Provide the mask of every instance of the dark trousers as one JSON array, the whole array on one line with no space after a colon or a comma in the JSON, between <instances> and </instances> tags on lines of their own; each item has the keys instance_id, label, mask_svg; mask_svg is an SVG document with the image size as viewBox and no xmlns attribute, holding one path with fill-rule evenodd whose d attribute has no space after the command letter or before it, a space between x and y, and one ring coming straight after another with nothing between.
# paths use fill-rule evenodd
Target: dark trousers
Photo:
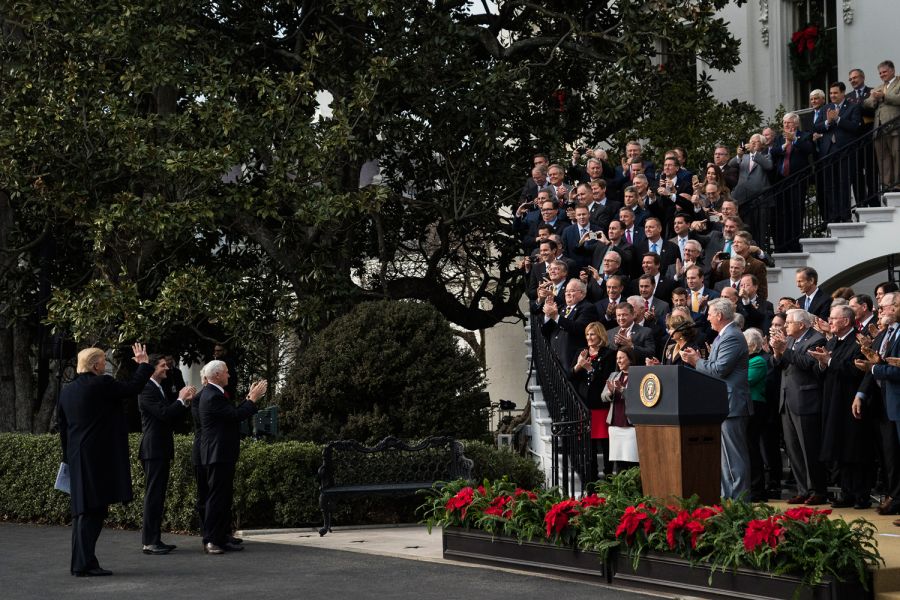
<instances>
[{"instance_id":1,"label":"dark trousers","mask_svg":"<svg viewBox=\"0 0 900 600\"><path fill-rule=\"evenodd\" d=\"M194 465L194 473L197 490L195 507L198 514L200 532L202 537L202 541L205 545L209 540L206 529L205 517L206 515L206 505L209 493L208 480L208 476L206 468L201 465Z\"/></svg>"},{"instance_id":2,"label":"dark trousers","mask_svg":"<svg viewBox=\"0 0 900 600\"><path fill-rule=\"evenodd\" d=\"M804 178L801 182L796 182L781 193L776 201L776 214L774 219L775 227L775 252L779 253L792 252L798 252L802 250L799 240L802 236L802 227L804 212L804 207L808 185L808 179Z\"/></svg>"},{"instance_id":3,"label":"dark trousers","mask_svg":"<svg viewBox=\"0 0 900 600\"><path fill-rule=\"evenodd\" d=\"M233 486L236 464L226 462L210 464L206 466L208 478L208 495L206 504L205 527L205 534L209 542L222 546L228 542L231 532L231 512L233 497Z\"/></svg>"},{"instance_id":4,"label":"dark trousers","mask_svg":"<svg viewBox=\"0 0 900 600\"><path fill-rule=\"evenodd\" d=\"M753 402L754 414L749 418L748 427L748 441L751 473L750 488L750 497L755 501L766 498L765 465L763 450L764 434L768 418L765 402Z\"/></svg>"},{"instance_id":5,"label":"dark trousers","mask_svg":"<svg viewBox=\"0 0 900 600\"><path fill-rule=\"evenodd\" d=\"M785 407L784 412L781 413L786 451L794 477L796 481L798 494L803 495L813 494L824 495L827 491L825 466L819 459L821 447L821 414L817 413L806 415L795 414Z\"/></svg>"},{"instance_id":6,"label":"dark trousers","mask_svg":"<svg viewBox=\"0 0 900 600\"><path fill-rule=\"evenodd\" d=\"M159 545L161 541L161 529L165 500L165 496L169 478L170 468L170 459L149 459L142 462L145 475L145 491L143 508L142 535L142 545Z\"/></svg>"},{"instance_id":7,"label":"dark trousers","mask_svg":"<svg viewBox=\"0 0 900 600\"><path fill-rule=\"evenodd\" d=\"M95 554L96 545L105 519L108 513L108 507L103 507L86 511L78 515L73 515L72 528L72 552L70 570L73 574L79 572L83 572L100 567Z\"/></svg>"},{"instance_id":8,"label":"dark trousers","mask_svg":"<svg viewBox=\"0 0 900 600\"><path fill-rule=\"evenodd\" d=\"M893 498L900 504L900 465L898 461L900 457L900 444L898 440L897 431L894 423L883 416L878 423L877 432L879 439L879 448L881 469L884 494Z\"/></svg>"},{"instance_id":9,"label":"dark trousers","mask_svg":"<svg viewBox=\"0 0 900 600\"><path fill-rule=\"evenodd\" d=\"M870 494L872 483L871 465L868 463L841 463L839 467L840 479L840 486L842 491L843 499L866 504L870 503Z\"/></svg>"}]
</instances>

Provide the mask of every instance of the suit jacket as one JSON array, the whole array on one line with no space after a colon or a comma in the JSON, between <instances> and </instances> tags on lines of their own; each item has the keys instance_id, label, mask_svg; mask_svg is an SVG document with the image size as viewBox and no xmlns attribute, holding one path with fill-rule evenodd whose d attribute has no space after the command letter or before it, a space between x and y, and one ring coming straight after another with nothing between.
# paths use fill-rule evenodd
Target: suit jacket
<instances>
[{"instance_id":1,"label":"suit jacket","mask_svg":"<svg viewBox=\"0 0 900 600\"><path fill-rule=\"evenodd\" d=\"M829 318L832 299L819 288L817 288L811 304L808 310L813 315L826 320ZM801 296L796 299L797 305L801 308L805 307L806 296Z\"/></svg>"},{"instance_id":2,"label":"suit jacket","mask_svg":"<svg viewBox=\"0 0 900 600\"><path fill-rule=\"evenodd\" d=\"M592 363L592 372L582 369L576 372L573 367L577 361L577 352L573 363L567 373L581 399L589 409L597 410L605 407L601 397L608 377L616 368L615 359L616 352L606 347L601 349L597 357Z\"/></svg>"},{"instance_id":3,"label":"suit jacket","mask_svg":"<svg viewBox=\"0 0 900 600\"><path fill-rule=\"evenodd\" d=\"M809 415L821 413L822 407L822 399L821 378L817 370L817 361L807 353L810 349L825 345L825 338L818 332L810 328L797 339L791 337L787 337L787 347L782 355L774 360L774 365L782 374L779 395L779 412L784 413L786 409L797 415Z\"/></svg>"},{"instance_id":4,"label":"suit jacket","mask_svg":"<svg viewBox=\"0 0 900 600\"><path fill-rule=\"evenodd\" d=\"M856 139L862 124L859 106L843 101L840 106L829 104L828 109L839 109L839 117L836 122L829 124L826 120L822 120L815 126L815 131L823 136L819 141L819 148L822 156L836 153L841 148Z\"/></svg>"},{"instance_id":5,"label":"suit jacket","mask_svg":"<svg viewBox=\"0 0 900 600\"><path fill-rule=\"evenodd\" d=\"M871 129L872 123L874 119L874 108L866 107L864 103L871 95L872 88L868 86L864 86L859 90L862 94L858 95L856 89L847 90L846 101L859 106L861 115L863 119L863 128L867 130Z\"/></svg>"},{"instance_id":6,"label":"suit jacket","mask_svg":"<svg viewBox=\"0 0 900 600\"><path fill-rule=\"evenodd\" d=\"M537 220L529 226L528 232L524 236L522 241L525 253L530 254L538 245L536 240L538 232L538 227L544 223L542 220ZM565 212L561 211L553 225L552 233L561 235L564 230L570 223L565 216Z\"/></svg>"},{"instance_id":7,"label":"suit jacket","mask_svg":"<svg viewBox=\"0 0 900 600\"><path fill-rule=\"evenodd\" d=\"M579 224L573 223L562 232L563 249L565 256L574 261L577 269L583 268L591 264L592 257L595 249L598 244L597 240L588 240L580 245ZM586 228L591 231L598 231L590 222ZM577 273L569 273L573 277L577 276Z\"/></svg>"},{"instance_id":8,"label":"suit jacket","mask_svg":"<svg viewBox=\"0 0 900 600\"><path fill-rule=\"evenodd\" d=\"M883 100L877 100L871 96L864 101L863 105L869 109L874 109L874 125L878 127L900 116L900 76L895 75L894 79L887 84L883 82L874 90L884 92ZM892 135L900 135L900 129L895 129Z\"/></svg>"},{"instance_id":9,"label":"suit jacket","mask_svg":"<svg viewBox=\"0 0 900 600\"><path fill-rule=\"evenodd\" d=\"M769 186L769 173L772 168L772 161L765 152L761 151L754 154L751 158L751 153L744 154L738 163L738 156L731 159L739 166L739 181L732 193L732 198L740 205L746 202ZM750 171L751 160L755 163L754 170Z\"/></svg>"},{"instance_id":10,"label":"suit jacket","mask_svg":"<svg viewBox=\"0 0 900 600\"><path fill-rule=\"evenodd\" d=\"M632 324L631 338L635 353L636 360L638 365L643 365L646 358L655 355L656 345L653 333L650 328L638 326L637 324ZM615 338L621 328L618 326L608 331L609 347L616 350Z\"/></svg>"},{"instance_id":11,"label":"suit jacket","mask_svg":"<svg viewBox=\"0 0 900 600\"><path fill-rule=\"evenodd\" d=\"M606 246L602 244L597 244L594 249L594 253L590 264L595 267L598 271L602 272L603 268L602 263L603 258L608 251L613 250L620 254L621 260L620 271L630 278L634 275L635 265L635 254L634 247L630 245L622 237L617 245Z\"/></svg>"},{"instance_id":12,"label":"suit jacket","mask_svg":"<svg viewBox=\"0 0 900 600\"><path fill-rule=\"evenodd\" d=\"M607 331L608 331L618 326L614 312L610 315L608 312L610 301L608 297L606 297L594 303L599 316L599 320L604 326ZM626 295L623 293L616 304L619 302L625 301Z\"/></svg>"},{"instance_id":13,"label":"suit jacket","mask_svg":"<svg viewBox=\"0 0 900 600\"><path fill-rule=\"evenodd\" d=\"M550 344L563 367L567 371L571 366L577 353L587 345L584 333L586 327L589 323L600 320L595 305L583 300L574 306L572 311L568 316L564 316L566 309L565 302L559 304L559 317L555 320L548 320L541 325L542 334L550 340Z\"/></svg>"},{"instance_id":14,"label":"suit jacket","mask_svg":"<svg viewBox=\"0 0 900 600\"><path fill-rule=\"evenodd\" d=\"M749 328L755 328L760 329L765 336L769 330L774 313L774 306L770 301L757 299L757 304L755 307L753 303L745 304L741 298L737 304L737 311L745 317L745 330Z\"/></svg>"},{"instance_id":15,"label":"suit jacket","mask_svg":"<svg viewBox=\"0 0 900 600\"><path fill-rule=\"evenodd\" d=\"M758 289L757 294L761 300L766 300L768 295L768 277L766 264L761 261L752 257L747 257L746 263L745 273L754 274L758 281ZM730 259L721 263L717 271L710 276L714 283L727 278L730 282L729 270L730 266Z\"/></svg>"},{"instance_id":16,"label":"suit jacket","mask_svg":"<svg viewBox=\"0 0 900 600\"><path fill-rule=\"evenodd\" d=\"M61 391L57 414L64 462L68 464L70 477L70 500L72 513L77 516L88 510L103 508L115 503L126 503L133 499L128 442L128 431L124 410L124 401L137 395L152 375L154 367L146 363L139 365L129 381L120 381L108 375L80 374Z\"/></svg>"},{"instance_id":17,"label":"suit jacket","mask_svg":"<svg viewBox=\"0 0 900 600\"><path fill-rule=\"evenodd\" d=\"M790 157L788 161L789 169L789 175L799 172L808 167L816 149L810 133L797 131L795 141L792 143ZM773 162L773 166L779 176L784 177L784 173L785 147L786 141L783 135L776 136L771 152L771 157Z\"/></svg>"},{"instance_id":18,"label":"suit jacket","mask_svg":"<svg viewBox=\"0 0 900 600\"><path fill-rule=\"evenodd\" d=\"M174 425L188 412L189 408L177 400L172 401L162 388L152 381L148 381L141 393L138 402L141 415L142 427L142 436L139 449L139 459L143 460L156 459L170 459L174 457Z\"/></svg>"},{"instance_id":19,"label":"suit jacket","mask_svg":"<svg viewBox=\"0 0 900 600\"><path fill-rule=\"evenodd\" d=\"M729 409L728 417L750 416L753 412L748 379L749 357L748 347L745 338L736 325L732 323L720 332L713 343L707 359L699 359L696 365L696 369L701 372L724 380L727 385Z\"/></svg>"},{"instance_id":20,"label":"suit jacket","mask_svg":"<svg viewBox=\"0 0 900 600\"><path fill-rule=\"evenodd\" d=\"M900 421L900 367L896 367L883 363L874 366L871 370L872 376L875 380L882 382L882 391L884 395L888 418L893 421ZM886 352L886 356L890 356L895 357L900 356L900 333L895 333L893 341Z\"/></svg>"},{"instance_id":21,"label":"suit jacket","mask_svg":"<svg viewBox=\"0 0 900 600\"><path fill-rule=\"evenodd\" d=\"M239 455L240 443L239 424L258 411L256 404L247 400L237 406L230 400L226 399L223 393L214 384L207 384L201 391L199 401L199 412L201 423L200 458L201 464L205 466L217 463L236 463Z\"/></svg>"},{"instance_id":22,"label":"suit jacket","mask_svg":"<svg viewBox=\"0 0 900 600\"><path fill-rule=\"evenodd\" d=\"M678 246L667 240L660 238L657 242L657 253L660 259L660 272L665 273L670 265L673 265L680 256L680 250ZM645 238L635 244L635 259L639 268L642 258L642 256L650 251L650 242Z\"/></svg>"},{"instance_id":23,"label":"suit jacket","mask_svg":"<svg viewBox=\"0 0 900 600\"><path fill-rule=\"evenodd\" d=\"M621 203L615 201L607 197L603 206L599 202L595 202L589 205L590 211L590 224L596 228L595 230L607 233L609 224L612 220L618 218L618 212L621 207Z\"/></svg>"}]
</instances>

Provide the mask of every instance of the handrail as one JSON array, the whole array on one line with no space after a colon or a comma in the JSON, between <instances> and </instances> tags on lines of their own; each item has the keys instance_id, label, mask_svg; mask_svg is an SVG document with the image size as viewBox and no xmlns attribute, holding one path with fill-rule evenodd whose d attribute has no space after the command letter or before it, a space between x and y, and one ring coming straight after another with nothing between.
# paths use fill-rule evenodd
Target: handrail
<instances>
[{"instance_id":1,"label":"handrail","mask_svg":"<svg viewBox=\"0 0 900 600\"><path fill-rule=\"evenodd\" d=\"M552 461L551 465L552 485L559 485L564 493L572 497L576 492L576 476L581 479L581 490L589 482L596 480L597 474L592 468L591 451L591 413L575 390L545 337L541 333L540 315L531 315L531 328L532 354L539 383L551 417Z\"/></svg>"},{"instance_id":2,"label":"handrail","mask_svg":"<svg viewBox=\"0 0 900 600\"><path fill-rule=\"evenodd\" d=\"M822 237L826 235L827 194L836 190L852 188L855 199L855 208L880 205L882 189L875 173L876 158L873 152L877 138L900 131L900 116L863 135L842 147L839 151L813 161L806 167L793 173L751 197L740 206L741 216L748 222L748 227L758 245L770 253L795 252L800 250L799 239L806 237ZM863 165L873 172L862 174ZM888 185L899 185L899 181Z\"/></svg>"}]
</instances>

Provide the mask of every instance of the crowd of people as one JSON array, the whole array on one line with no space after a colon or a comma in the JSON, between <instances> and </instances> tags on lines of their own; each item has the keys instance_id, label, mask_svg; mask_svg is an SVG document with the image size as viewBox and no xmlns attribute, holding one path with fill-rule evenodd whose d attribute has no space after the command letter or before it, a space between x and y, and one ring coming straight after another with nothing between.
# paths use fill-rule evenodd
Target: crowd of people
<instances>
[{"instance_id":1,"label":"crowd of people","mask_svg":"<svg viewBox=\"0 0 900 600\"><path fill-rule=\"evenodd\" d=\"M236 375L224 347L217 345L214 356L201 370L202 389L185 385L171 355L148 355L143 344L134 344L132 349L137 368L129 381L120 381L106 374L106 353L97 347L79 351L76 378L61 391L57 414L64 462L69 472L68 490L72 515L72 539L71 574L80 577L109 576L112 572L101 567L96 556L96 545L110 504L131 502L133 495L124 402L137 396L142 420L142 435L138 456L145 475L142 532L142 553L149 555L169 554L176 546L162 542L161 531L171 463L174 457L174 429L191 412L194 424L194 439L191 456L197 487L197 509L204 552L215 555L242 550L242 541L232 535L232 504L235 469L240 448L239 423L256 413L258 400L266 393L266 380L251 383L246 400L236 405Z\"/></svg>"},{"instance_id":2,"label":"crowd of people","mask_svg":"<svg viewBox=\"0 0 900 600\"><path fill-rule=\"evenodd\" d=\"M818 273L807 267L795 272L799 296L769 299L766 267L773 262L757 241L760 230L746 221L745 204L768 188L774 180L802 170L814 156L827 156L895 117L900 105L900 83L889 60L877 66L883 85L872 91L860 69L850 71L851 91L840 81L830 86L830 104L824 103L824 91L813 91L813 131L801 131L799 115L786 113L780 132L767 129L753 136L732 155L728 147L718 144L704 173L690 173L681 147L666 152L660 170L643 155L640 142L629 141L620 164L614 168L605 149L574 152L569 164L551 163L546 155L537 154L512 223L526 253L519 265L526 277L529 306L559 363L592 415L591 434L606 463L595 468L607 474L639 462L637 443L623 401L632 365L683 364L727 381L729 414L722 426L722 495L759 501L782 497L782 443L795 489L787 502L870 508L873 490L883 495L876 510L885 514L900 514L900 404L895 406L900 378L900 336L896 335L900 296L894 283L882 283L872 296L843 289L832 298L818 288ZM863 159L854 162L859 177L826 174L820 193L829 222L850 220L850 197L867 198L880 172L882 187L897 186L900 153L892 148L893 141L876 138L877 170ZM778 204L801 201L786 196L775 200L776 251L789 250L799 237L799 213ZM829 483L842 490L829 499Z\"/></svg>"}]
</instances>

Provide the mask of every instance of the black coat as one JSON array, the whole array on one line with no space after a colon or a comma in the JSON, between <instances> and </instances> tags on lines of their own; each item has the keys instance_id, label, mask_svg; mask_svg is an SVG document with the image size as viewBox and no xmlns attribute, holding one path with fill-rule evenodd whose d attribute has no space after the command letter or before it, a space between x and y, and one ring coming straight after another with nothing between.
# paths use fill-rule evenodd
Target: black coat
<instances>
[{"instance_id":1,"label":"black coat","mask_svg":"<svg viewBox=\"0 0 900 600\"><path fill-rule=\"evenodd\" d=\"M579 351L576 355L568 372L571 380L579 396L588 408L594 410L609 408L602 401L601 396L609 375L616 370L616 352L608 347L602 347L597 357L592 363L593 371L582 369L575 371L574 366L577 362Z\"/></svg>"},{"instance_id":2,"label":"black coat","mask_svg":"<svg viewBox=\"0 0 900 600\"><path fill-rule=\"evenodd\" d=\"M568 370L572 364L577 353L587 345L584 332L587 325L592 322L599 321L599 315L594 305L586 300L583 300L573 307L573 311L568 317L564 316L566 308L565 303L559 304L559 315L557 320L549 320L541 325L542 334L549 339L551 346L564 369Z\"/></svg>"},{"instance_id":3,"label":"black coat","mask_svg":"<svg viewBox=\"0 0 900 600\"><path fill-rule=\"evenodd\" d=\"M207 384L200 393L199 404L199 412L201 424L200 461L203 466L218 463L237 463L240 447L240 435L239 430L240 422L258 412L256 404L247 400L236 406L213 384Z\"/></svg>"},{"instance_id":4,"label":"black coat","mask_svg":"<svg viewBox=\"0 0 900 600\"><path fill-rule=\"evenodd\" d=\"M851 413L851 405L864 375L854 364L854 359L863 359L855 334L852 332L840 341L836 336L827 341L826 348L832 352L831 361L824 373L823 388L823 430L821 460L842 463L852 463L867 462L874 459L874 421L864 410L862 419L855 419ZM820 366L817 370L822 373Z\"/></svg>"},{"instance_id":5,"label":"black coat","mask_svg":"<svg viewBox=\"0 0 900 600\"><path fill-rule=\"evenodd\" d=\"M64 462L69 466L71 492L70 501L73 515L78 515L90 510L102 509L113 503L127 503L133 499L126 420L124 410L124 401L137 395L152 375L154 367L148 364L140 364L129 382L120 381L108 375L80 374L62 390L57 413Z\"/></svg>"},{"instance_id":6,"label":"black coat","mask_svg":"<svg viewBox=\"0 0 900 600\"><path fill-rule=\"evenodd\" d=\"M140 460L159 459L170 459L174 457L174 444L173 437L175 424L182 419L189 409L179 401L170 399L167 393L151 380L144 387L138 400L141 417L143 434L141 440L139 451Z\"/></svg>"}]
</instances>

